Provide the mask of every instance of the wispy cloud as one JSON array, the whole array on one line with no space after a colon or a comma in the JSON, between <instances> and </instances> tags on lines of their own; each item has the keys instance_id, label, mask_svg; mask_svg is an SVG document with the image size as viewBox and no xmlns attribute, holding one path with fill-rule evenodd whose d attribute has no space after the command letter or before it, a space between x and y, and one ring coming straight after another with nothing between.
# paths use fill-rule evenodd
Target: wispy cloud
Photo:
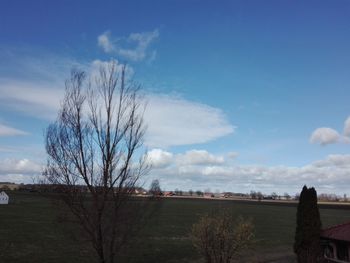
<instances>
[{"instance_id":1,"label":"wispy cloud","mask_svg":"<svg viewBox=\"0 0 350 263\"><path fill-rule=\"evenodd\" d=\"M0 75L2 80L10 79L14 79L18 81L25 80L29 80L37 82L50 83L64 83L64 81L71 69L75 67L82 67L84 64L66 55L55 54L41 49L39 50L34 48L4 47L0 46L0 59L5 63L0 63Z\"/></svg>"},{"instance_id":2,"label":"wispy cloud","mask_svg":"<svg viewBox=\"0 0 350 263\"><path fill-rule=\"evenodd\" d=\"M51 120L56 116L59 105L64 92L64 86L57 85L56 87L52 87L57 84L31 81L0 80L0 100L2 107L6 107L12 111L16 111L28 116L32 116L37 118Z\"/></svg>"},{"instance_id":3,"label":"wispy cloud","mask_svg":"<svg viewBox=\"0 0 350 263\"><path fill-rule=\"evenodd\" d=\"M52 120L56 115L59 104L64 92L64 83L72 68L86 68L86 64L77 62L73 59L64 56L60 56L42 51L33 51L32 56L28 55L28 51L24 49L20 49L10 48L5 51L0 48L0 58L8 62L0 64L0 106L9 110L18 112L27 116L33 116L41 119Z\"/></svg>"},{"instance_id":4,"label":"wispy cloud","mask_svg":"<svg viewBox=\"0 0 350 263\"><path fill-rule=\"evenodd\" d=\"M150 147L163 147L204 143L225 136L234 132L235 127L230 124L224 112L220 109L174 96L149 93L145 92L145 97L148 102L148 106L145 113L145 122L148 128L145 140L146 145ZM61 100L64 94L64 81L69 75L69 68L61 68L57 69L57 75L62 76L67 74L58 81L50 70L45 71L45 61L41 61L41 65L34 59L35 68L40 68L39 72L43 80L31 79L26 78L22 79L0 79L0 104L8 110L19 112L24 115L46 120L53 120L57 115ZM97 60L87 63L74 63L92 75L92 77L97 74L99 67L107 64L107 61ZM22 65L23 69L28 71L32 70L29 58L27 59L26 66ZM127 77L131 79L133 72L133 67L127 67ZM131 38L136 39L142 37L136 34ZM115 60L117 67L121 67L117 60ZM64 57L63 61L68 61Z\"/></svg>"},{"instance_id":5,"label":"wispy cloud","mask_svg":"<svg viewBox=\"0 0 350 263\"><path fill-rule=\"evenodd\" d=\"M61 100L63 99L65 87L64 82L67 79L72 68L76 68L87 71L92 80L98 73L101 66L105 66L110 61L95 60L89 63L67 62L71 60L62 57L62 62L57 62L57 69L51 66L47 66L45 60L39 62L34 57L31 63L29 58L26 58L26 63L21 63L20 68L28 73L32 72L32 75L38 77L32 78L24 76L21 78L0 78L0 102L2 106L12 111L20 112L22 114L46 120L53 120L57 115ZM133 76L133 71L132 67L128 66L126 71L126 75L129 80ZM116 67L120 70L122 65L115 59ZM63 68L64 61L69 63Z\"/></svg>"},{"instance_id":6,"label":"wispy cloud","mask_svg":"<svg viewBox=\"0 0 350 263\"><path fill-rule=\"evenodd\" d=\"M134 33L130 34L128 37L116 38L112 36L110 31L107 31L102 34L98 36L98 46L102 48L104 52L117 55L132 61L141 61L147 58L153 61L156 55L156 50L149 50L150 45L159 37L159 31L160 30L156 29L150 32Z\"/></svg>"},{"instance_id":7,"label":"wispy cloud","mask_svg":"<svg viewBox=\"0 0 350 263\"><path fill-rule=\"evenodd\" d=\"M28 133L24 131L8 126L1 124L0 125L0 137L3 136L12 136L27 135Z\"/></svg>"}]
</instances>

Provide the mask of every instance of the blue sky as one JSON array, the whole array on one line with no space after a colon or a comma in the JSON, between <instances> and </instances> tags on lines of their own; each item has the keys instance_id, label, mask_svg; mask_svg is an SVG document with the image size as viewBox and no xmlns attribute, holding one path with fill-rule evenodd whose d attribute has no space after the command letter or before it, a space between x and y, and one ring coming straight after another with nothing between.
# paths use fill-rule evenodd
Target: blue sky
<instances>
[{"instance_id":1,"label":"blue sky","mask_svg":"<svg viewBox=\"0 0 350 263\"><path fill-rule=\"evenodd\" d=\"M153 161L153 169L147 178L159 178L164 189L203 189L247 192L254 190L296 193L304 184L313 185L321 192L350 193L346 186L350 184L350 119L349 89L350 71L350 1L190 1L78 1L3 1L0 13L0 164L0 181L29 182L40 170L45 162L43 135L45 127L54 119L64 88L64 82L72 66L89 70L111 59L128 63L134 79L142 84L149 100L149 107L146 119L150 124L145 142Z\"/></svg>"}]
</instances>

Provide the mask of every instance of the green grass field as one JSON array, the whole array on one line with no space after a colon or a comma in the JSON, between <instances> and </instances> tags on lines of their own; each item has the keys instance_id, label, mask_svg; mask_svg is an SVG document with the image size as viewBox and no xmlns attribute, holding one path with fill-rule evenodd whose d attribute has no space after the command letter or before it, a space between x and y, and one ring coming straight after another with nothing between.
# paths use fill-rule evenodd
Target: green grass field
<instances>
[{"instance_id":1,"label":"green grass field","mask_svg":"<svg viewBox=\"0 0 350 263\"><path fill-rule=\"evenodd\" d=\"M134 242L128 257L123 258L123 262L200 262L198 255L192 246L189 237L191 227L203 214L222 209L228 209L238 215L252 218L254 223L257 242L254 248L243 255L242 262L293 262L292 246L294 237L296 206L292 204L287 205L258 202L253 202L218 200L185 199L168 198L170 199L162 199L160 207L156 214L152 217ZM35 193L10 193L10 204L0 206L0 262L13 262L17 263L44 262L60 263L65 262L94 262L93 252L87 243L78 242L76 235L72 234L75 226L60 223L57 219L58 211L49 200ZM321 219L324 227L350 220L350 207L331 206L320 206Z\"/></svg>"}]
</instances>

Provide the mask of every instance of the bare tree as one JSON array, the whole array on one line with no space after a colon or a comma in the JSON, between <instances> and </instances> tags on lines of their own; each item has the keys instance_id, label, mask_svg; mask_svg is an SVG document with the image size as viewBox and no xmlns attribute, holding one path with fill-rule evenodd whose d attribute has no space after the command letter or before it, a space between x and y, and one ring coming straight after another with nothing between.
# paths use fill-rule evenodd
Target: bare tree
<instances>
[{"instance_id":1,"label":"bare tree","mask_svg":"<svg viewBox=\"0 0 350 263\"><path fill-rule=\"evenodd\" d=\"M203 196L203 192L201 190L197 190L196 193L197 196Z\"/></svg>"},{"instance_id":2,"label":"bare tree","mask_svg":"<svg viewBox=\"0 0 350 263\"><path fill-rule=\"evenodd\" d=\"M284 197L286 200L290 200L291 196L286 192L284 193Z\"/></svg>"},{"instance_id":3,"label":"bare tree","mask_svg":"<svg viewBox=\"0 0 350 263\"><path fill-rule=\"evenodd\" d=\"M101 67L99 73L93 78L87 78L85 71L72 70L70 79L66 81L66 89L64 98L56 121L47 127L45 136L48 159L44 177L48 183L53 184L60 193L61 198L75 217L87 236L96 252L101 263L115 262L119 252L130 236L138 219L132 204L131 195L140 177L148 171L141 149L145 128L143 121L144 104L140 94L138 86L126 80L126 67L112 61L107 65Z\"/></svg>"},{"instance_id":4,"label":"bare tree","mask_svg":"<svg viewBox=\"0 0 350 263\"><path fill-rule=\"evenodd\" d=\"M271 195L272 199L275 200L279 197L278 196L276 192L272 192Z\"/></svg>"},{"instance_id":5,"label":"bare tree","mask_svg":"<svg viewBox=\"0 0 350 263\"><path fill-rule=\"evenodd\" d=\"M257 192L252 190L251 189L250 195L251 199L257 199Z\"/></svg>"},{"instance_id":6,"label":"bare tree","mask_svg":"<svg viewBox=\"0 0 350 263\"><path fill-rule=\"evenodd\" d=\"M227 211L217 213L213 216L206 215L199 220L192 228L192 235L191 235L193 244L205 260L206 263L229 263L234 262L240 252L244 249L250 246L253 242L254 236L253 229L254 227L251 220L245 220L241 217L235 218Z\"/></svg>"},{"instance_id":7,"label":"bare tree","mask_svg":"<svg viewBox=\"0 0 350 263\"><path fill-rule=\"evenodd\" d=\"M163 194L162 193L160 186L159 180L156 179L151 182L150 190L149 191L153 198L154 197L159 197Z\"/></svg>"}]
</instances>

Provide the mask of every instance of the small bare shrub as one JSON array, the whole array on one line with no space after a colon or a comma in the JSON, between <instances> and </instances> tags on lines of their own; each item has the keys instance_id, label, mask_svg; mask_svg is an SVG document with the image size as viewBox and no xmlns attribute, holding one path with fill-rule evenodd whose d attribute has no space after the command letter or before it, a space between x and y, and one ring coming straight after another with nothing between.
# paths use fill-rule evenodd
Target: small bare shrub
<instances>
[{"instance_id":1,"label":"small bare shrub","mask_svg":"<svg viewBox=\"0 0 350 263\"><path fill-rule=\"evenodd\" d=\"M240 252L251 245L254 239L254 227L251 220L247 220L240 216L236 218L227 211L224 211L213 216L205 215L196 223L192 226L192 235L191 235L193 244L199 252L204 258L206 263L229 263L234 262Z\"/></svg>"}]
</instances>

